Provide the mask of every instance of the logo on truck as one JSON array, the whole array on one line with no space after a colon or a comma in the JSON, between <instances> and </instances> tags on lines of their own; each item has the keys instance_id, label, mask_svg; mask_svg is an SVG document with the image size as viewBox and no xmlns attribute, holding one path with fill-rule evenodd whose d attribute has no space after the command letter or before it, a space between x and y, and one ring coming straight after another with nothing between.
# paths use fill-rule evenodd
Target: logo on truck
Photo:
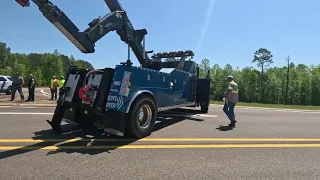
<instances>
[{"instance_id":1,"label":"logo on truck","mask_svg":"<svg viewBox=\"0 0 320 180\"><path fill-rule=\"evenodd\" d=\"M131 72L125 71L123 77L121 85L119 94L123 96L129 97L128 96L130 90L129 87L129 83L131 75Z\"/></svg>"},{"instance_id":2,"label":"logo on truck","mask_svg":"<svg viewBox=\"0 0 320 180\"><path fill-rule=\"evenodd\" d=\"M117 96L109 95L108 97L108 101L106 105L107 108L111 108L120 110L120 109L124 103L123 104L123 100L122 96Z\"/></svg>"}]
</instances>

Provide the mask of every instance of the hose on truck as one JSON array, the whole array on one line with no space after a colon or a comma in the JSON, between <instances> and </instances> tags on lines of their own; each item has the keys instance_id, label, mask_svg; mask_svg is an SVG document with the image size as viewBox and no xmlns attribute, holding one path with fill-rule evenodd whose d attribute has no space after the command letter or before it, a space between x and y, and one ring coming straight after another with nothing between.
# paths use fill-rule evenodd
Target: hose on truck
<instances>
[{"instance_id":1,"label":"hose on truck","mask_svg":"<svg viewBox=\"0 0 320 180\"><path fill-rule=\"evenodd\" d=\"M90 76L91 75L98 72L103 73L103 71L98 69L99 70L93 70L88 72L85 77L83 81L83 86L79 89L78 94L79 98L86 102L88 102L92 103L94 100L92 96L93 96L93 91L97 91L98 87L97 87L93 85L88 85L87 82L88 84L88 79Z\"/></svg>"}]
</instances>

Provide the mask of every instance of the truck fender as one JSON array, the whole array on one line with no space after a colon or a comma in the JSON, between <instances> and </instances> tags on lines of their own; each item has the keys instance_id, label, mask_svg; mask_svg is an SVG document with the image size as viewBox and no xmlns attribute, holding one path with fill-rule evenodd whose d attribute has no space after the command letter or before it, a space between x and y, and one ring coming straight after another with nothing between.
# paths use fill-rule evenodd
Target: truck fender
<instances>
[{"instance_id":1,"label":"truck fender","mask_svg":"<svg viewBox=\"0 0 320 180\"><path fill-rule=\"evenodd\" d=\"M130 100L129 99L128 105L126 109L126 113L128 113L130 110L132 104L135 100L136 99L141 96L143 95L147 95L151 96L154 101L154 102L157 107L157 104L156 99L154 95L151 91L147 90L140 90L135 94L134 95Z\"/></svg>"}]
</instances>

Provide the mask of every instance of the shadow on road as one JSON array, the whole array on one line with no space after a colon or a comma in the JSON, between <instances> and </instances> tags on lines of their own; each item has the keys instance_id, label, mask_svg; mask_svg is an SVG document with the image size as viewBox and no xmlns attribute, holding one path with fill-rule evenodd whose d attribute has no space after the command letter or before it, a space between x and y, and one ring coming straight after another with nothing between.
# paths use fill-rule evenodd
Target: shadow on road
<instances>
[{"instance_id":1,"label":"shadow on road","mask_svg":"<svg viewBox=\"0 0 320 180\"><path fill-rule=\"evenodd\" d=\"M65 139L70 139L78 137L80 135L82 135L81 131L71 131L75 129L74 125L67 124L61 126L64 132L65 131L69 131L69 133L64 133L61 135L55 135L52 131L51 129L37 132L35 132L35 137L32 137L32 139L39 139L44 141L42 142L26 146L17 149L0 152L0 159L5 159L3 158L11 157L17 155L22 154L36 150L49 146L53 146L57 143L65 141ZM52 141L48 139L55 139L55 141Z\"/></svg>"},{"instance_id":2,"label":"shadow on road","mask_svg":"<svg viewBox=\"0 0 320 180\"><path fill-rule=\"evenodd\" d=\"M41 140L44 142L41 142L20 148L18 149L0 152L0 159L6 158L25 153L41 149L50 146L56 146L58 150L50 151L46 155L55 154L60 152L69 153L75 153L88 154L93 155L101 153L106 152L110 153L110 151L132 143L140 139L129 139L121 138L107 134L100 133L95 135L94 138L90 138L77 126L70 124L65 125L61 125L62 129L62 135L55 135L51 129L39 131L34 133L35 135L33 139ZM175 124L186 120L190 120L200 122L204 120L202 119L194 118L193 115L202 113L198 110L190 109L177 109L175 110L167 111L164 113L159 113L158 118L153 131L154 132ZM82 139L77 141L71 142L65 142L66 140L75 138L80 138ZM80 148L84 146L94 146L96 149L86 149ZM95 141L95 140L103 139L105 141ZM66 147L69 147L72 146L72 149L66 149ZM64 143L60 145L55 145L60 143Z\"/></svg>"}]
</instances>

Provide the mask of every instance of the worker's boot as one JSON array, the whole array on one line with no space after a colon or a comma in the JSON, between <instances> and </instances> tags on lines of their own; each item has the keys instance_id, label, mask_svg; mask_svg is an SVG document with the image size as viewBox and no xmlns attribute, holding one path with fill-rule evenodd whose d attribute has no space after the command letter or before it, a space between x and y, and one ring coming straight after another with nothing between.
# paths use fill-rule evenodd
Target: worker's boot
<instances>
[{"instance_id":1,"label":"worker's boot","mask_svg":"<svg viewBox=\"0 0 320 180\"><path fill-rule=\"evenodd\" d=\"M232 120L230 124L228 125L231 127L235 127L235 125L237 121L236 120Z\"/></svg>"}]
</instances>

